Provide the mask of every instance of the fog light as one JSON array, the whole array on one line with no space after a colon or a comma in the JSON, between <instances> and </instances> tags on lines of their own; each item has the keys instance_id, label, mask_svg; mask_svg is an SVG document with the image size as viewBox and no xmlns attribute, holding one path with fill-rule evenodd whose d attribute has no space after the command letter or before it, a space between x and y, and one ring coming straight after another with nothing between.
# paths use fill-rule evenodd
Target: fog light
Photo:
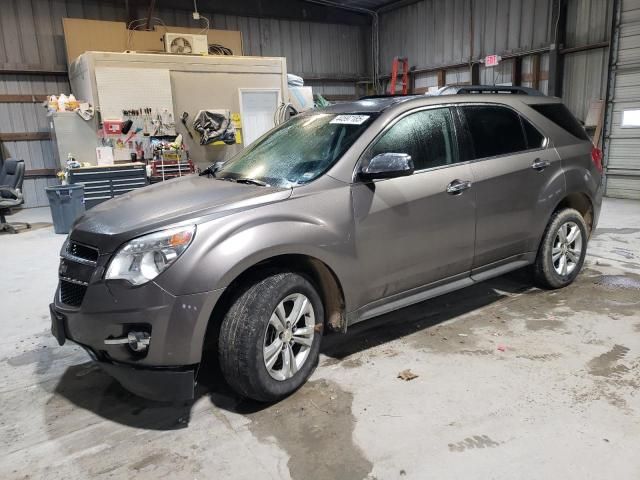
<instances>
[{"instance_id":1,"label":"fog light","mask_svg":"<svg viewBox=\"0 0 640 480\"><path fill-rule=\"evenodd\" d=\"M139 353L145 352L148 348L150 341L150 335L146 332L142 332L130 331L126 337L105 339L104 342L107 345L122 345L127 344L132 351Z\"/></svg>"}]
</instances>

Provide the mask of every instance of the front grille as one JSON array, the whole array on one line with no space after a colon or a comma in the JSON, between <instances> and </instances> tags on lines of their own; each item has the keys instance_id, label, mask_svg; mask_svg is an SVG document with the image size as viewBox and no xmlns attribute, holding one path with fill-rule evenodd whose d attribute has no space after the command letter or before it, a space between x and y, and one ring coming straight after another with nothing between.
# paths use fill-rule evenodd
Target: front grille
<instances>
[{"instance_id":1,"label":"front grille","mask_svg":"<svg viewBox=\"0 0 640 480\"><path fill-rule=\"evenodd\" d=\"M69 241L67 248L67 252L71 255L80 259L86 260L92 262L97 262L99 253L96 248L80 244L73 241Z\"/></svg>"},{"instance_id":2,"label":"front grille","mask_svg":"<svg viewBox=\"0 0 640 480\"><path fill-rule=\"evenodd\" d=\"M62 253L62 257L60 261L59 275L60 283L60 302L67 305L75 307L80 307L86 292L88 284L95 269L98 261L99 253L96 248L78 243L74 241L69 241L65 249Z\"/></svg>"},{"instance_id":3,"label":"front grille","mask_svg":"<svg viewBox=\"0 0 640 480\"><path fill-rule=\"evenodd\" d=\"M86 292L87 286L60 279L60 298L61 302L67 305L78 307L81 305L84 296Z\"/></svg>"}]
</instances>

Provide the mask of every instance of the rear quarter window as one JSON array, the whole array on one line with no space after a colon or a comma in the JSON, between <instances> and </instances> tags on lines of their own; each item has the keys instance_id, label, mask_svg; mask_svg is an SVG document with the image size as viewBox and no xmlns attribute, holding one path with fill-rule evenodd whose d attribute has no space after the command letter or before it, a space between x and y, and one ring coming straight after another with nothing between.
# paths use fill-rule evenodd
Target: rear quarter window
<instances>
[{"instance_id":1,"label":"rear quarter window","mask_svg":"<svg viewBox=\"0 0 640 480\"><path fill-rule=\"evenodd\" d=\"M520 116L527 140L528 148L531 149L538 149L544 147L545 137L526 119Z\"/></svg>"},{"instance_id":2,"label":"rear quarter window","mask_svg":"<svg viewBox=\"0 0 640 480\"><path fill-rule=\"evenodd\" d=\"M564 104L560 103L552 103L548 104L528 105L533 109L544 116L549 120L573 136L582 140L590 140L584 129L580 123L572 114Z\"/></svg>"},{"instance_id":3,"label":"rear quarter window","mask_svg":"<svg viewBox=\"0 0 640 480\"><path fill-rule=\"evenodd\" d=\"M498 106L465 106L461 108L466 121L474 152L474 158L484 158L514 153L528 149L527 144L519 116L516 112L504 107Z\"/></svg>"}]
</instances>

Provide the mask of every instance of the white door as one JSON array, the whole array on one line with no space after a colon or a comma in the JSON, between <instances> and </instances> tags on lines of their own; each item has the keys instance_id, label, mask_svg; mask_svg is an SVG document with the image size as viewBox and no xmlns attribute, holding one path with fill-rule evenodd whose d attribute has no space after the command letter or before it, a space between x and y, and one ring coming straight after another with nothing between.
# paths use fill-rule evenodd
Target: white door
<instances>
[{"instance_id":1,"label":"white door","mask_svg":"<svg viewBox=\"0 0 640 480\"><path fill-rule=\"evenodd\" d=\"M269 130L275 126L274 120L274 116L280 101L280 89L240 89L241 120L242 128L243 143L245 147L249 145Z\"/></svg>"}]
</instances>

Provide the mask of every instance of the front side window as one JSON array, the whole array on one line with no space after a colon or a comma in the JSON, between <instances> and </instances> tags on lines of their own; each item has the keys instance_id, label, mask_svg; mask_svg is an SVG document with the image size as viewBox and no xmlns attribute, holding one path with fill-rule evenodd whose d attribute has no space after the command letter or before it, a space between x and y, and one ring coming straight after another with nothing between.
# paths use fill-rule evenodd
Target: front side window
<instances>
[{"instance_id":1,"label":"front side window","mask_svg":"<svg viewBox=\"0 0 640 480\"><path fill-rule=\"evenodd\" d=\"M403 153L411 155L416 171L450 164L456 161L457 153L454 134L453 122L450 110L446 108L440 108L421 111L407 115L398 121L378 139L370 149L367 156L371 158L382 153Z\"/></svg>"},{"instance_id":2,"label":"front side window","mask_svg":"<svg viewBox=\"0 0 640 480\"><path fill-rule=\"evenodd\" d=\"M251 180L278 187L290 187L311 182L330 168L348 149L372 122L376 114L338 114L315 113L296 117L264 135L250 146L228 161L216 173L216 178L235 181Z\"/></svg>"},{"instance_id":3,"label":"front side window","mask_svg":"<svg viewBox=\"0 0 640 480\"><path fill-rule=\"evenodd\" d=\"M465 116L473 148L475 152L474 158L484 158L514 153L527 150L527 144L519 116L516 112L504 107L486 105L488 106L473 106L463 107L462 111Z\"/></svg>"}]
</instances>

